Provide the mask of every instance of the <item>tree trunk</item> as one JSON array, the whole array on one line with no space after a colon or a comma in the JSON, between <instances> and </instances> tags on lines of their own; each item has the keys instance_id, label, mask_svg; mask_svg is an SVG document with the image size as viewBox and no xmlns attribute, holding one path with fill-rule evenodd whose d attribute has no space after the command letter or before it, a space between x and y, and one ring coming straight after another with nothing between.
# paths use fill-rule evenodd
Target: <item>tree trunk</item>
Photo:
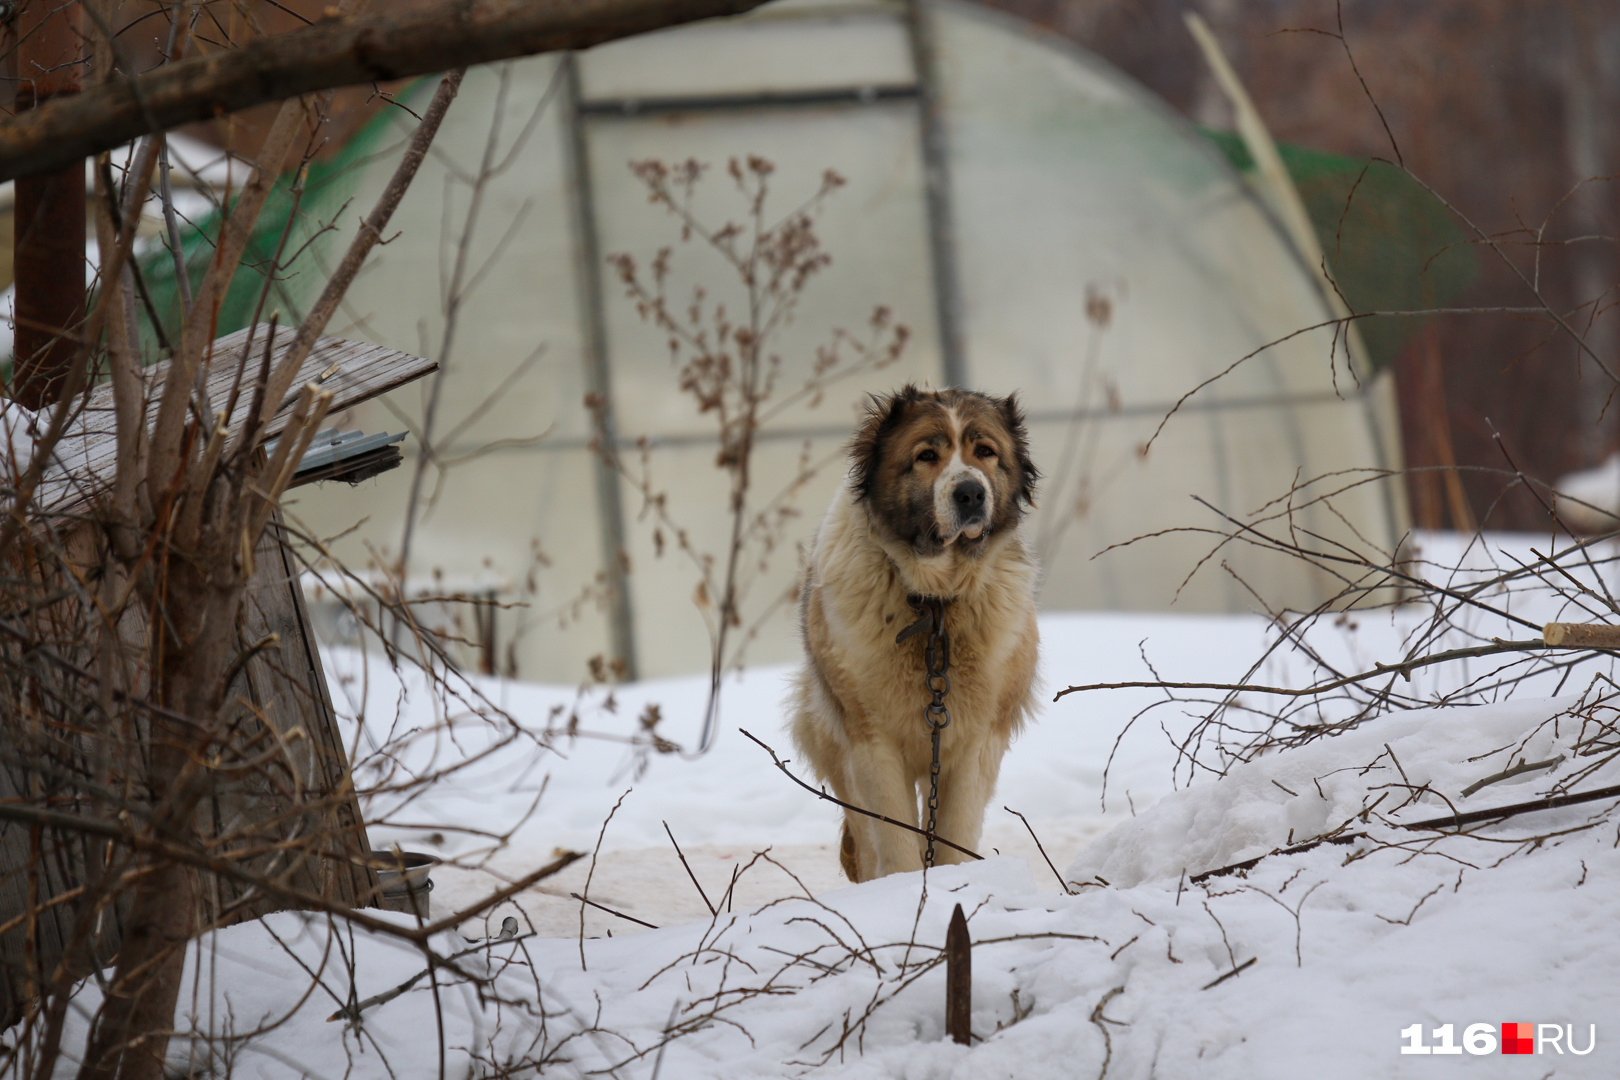
<instances>
[{"instance_id":1,"label":"tree trunk","mask_svg":"<svg viewBox=\"0 0 1620 1080\"><path fill-rule=\"evenodd\" d=\"M175 552L151 605L154 613L149 638L158 704L167 712L153 714L147 746L148 790L154 802L151 830L185 842L196 838L197 809L210 784L209 770L203 765L219 748L225 674L230 665L244 583L228 572L233 560L206 549L193 559ZM159 1080L177 1003L187 944L192 935L200 900L194 872L176 862L141 858L143 874L138 878L111 982L79 1075L82 1080Z\"/></svg>"}]
</instances>

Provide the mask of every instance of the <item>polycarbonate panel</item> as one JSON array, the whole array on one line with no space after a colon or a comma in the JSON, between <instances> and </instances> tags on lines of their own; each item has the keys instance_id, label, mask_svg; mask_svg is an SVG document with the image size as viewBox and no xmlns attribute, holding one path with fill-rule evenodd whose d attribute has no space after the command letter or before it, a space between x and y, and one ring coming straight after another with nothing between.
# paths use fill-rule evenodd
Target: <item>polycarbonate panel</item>
<instances>
[{"instance_id":1,"label":"polycarbonate panel","mask_svg":"<svg viewBox=\"0 0 1620 1080\"><path fill-rule=\"evenodd\" d=\"M582 343L575 247L567 209L570 178L563 149L567 135L558 92L552 93L555 58L539 58L471 69L429 155L391 221L389 242L374 249L327 332L360 337L439 360L445 367L435 428L440 438L474 415L477 423L456 439L463 450L492 441L587 435L590 425L583 399ZM400 114L400 140L372 163L351 208L351 218L369 210L388 179L416 122ZM423 416L433 380L425 379L389 397L414 422ZM493 169L468 235L471 186L494 136ZM446 355L446 325L458 260L462 265L454 326Z\"/></svg>"},{"instance_id":2,"label":"polycarbonate panel","mask_svg":"<svg viewBox=\"0 0 1620 1080\"><path fill-rule=\"evenodd\" d=\"M763 508L786 510L773 545L767 547L758 533L748 542L740 565L742 628L732 631L727 656L743 643L747 664L780 663L800 655L797 606L793 594L803 555L829 502L845 479L844 437L823 437L809 441L790 439L760 443L753 456L755 481L750 496L750 518ZM656 676L705 670L709 664L712 622L698 606L697 585L702 578L691 555L678 549L668 526L663 526L664 546L660 557L654 542L655 515L638 512L639 500L627 500L628 544L632 570L630 578L637 616L636 644L644 674ZM654 488L666 493L669 519L687 532L694 553L714 558L713 581L723 583L730 544L729 476L715 466L715 449L712 444L665 448L653 457ZM801 460L822 463L812 478L792 490ZM691 722L682 718L682 730L695 730ZM709 615L720 599L711 593Z\"/></svg>"},{"instance_id":3,"label":"polycarbonate panel","mask_svg":"<svg viewBox=\"0 0 1620 1080\"><path fill-rule=\"evenodd\" d=\"M1331 333L1310 332L1264 351L1191 399L1145 457L1139 451L1172 401L1245 354L1327 316L1311 278L1254 197L1190 127L1100 61L975 6L930 3L939 52L968 371L978 389L1022 392L1044 481L1028 533L1045 564L1045 608L1239 610L1266 605L1307 606L1329 595L1330 584L1295 563L1232 544L1175 592L1214 539L1180 532L1093 557L1106 546L1156 530L1220 525L1192 496L1240 517L1286 491L1296 476L1379 463L1376 426L1395 431L1387 384L1360 396L1330 357ZM671 294L680 301L699 283L739 314L747 301L718 260L678 241L678 227L628 172L630 160L696 158L715 167L694 207L705 222L740 217L742 206L723 170L729 156L759 154L775 162L771 215L807 199L828 167L848 178L816 223L833 264L815 279L773 351L783 358L777 400L801 384L832 327L860 328L877 303L914 331L904 364L832 385L817 409L802 404L770 418L754 460L754 507L792 484L806 435L821 469L793 495L762 571L755 550L743 612L750 664L788 660L798 651L789 594L800 556L844 471L841 449L866 392L941 378L916 102L892 99L873 104L584 117L594 217L603 254L628 251L645 267L662 246L675 246ZM571 223L566 127L545 113L491 185L466 260L483 278L463 307L441 390L439 434L478 414L448 452L465 457L418 528L411 571L465 576L493 570L519 585L534 568L540 595L532 608L501 614L502 641L523 625L515 651L525 677L571 682L609 645L605 609L595 602L603 541L586 416L579 251ZM586 97L792 92L911 80L902 6L795 0L749 17L636 38L581 57ZM472 71L411 193L330 331L437 357L467 191L447 178L478 168L501 93L497 67ZM696 551L725 559L728 475L715 465L714 421L678 389L663 335L643 324L608 271L602 310L619 432L649 438L653 485ZM697 573L665 527L662 557L637 493L626 485L622 506L642 675L704 670L710 642L694 595ZM328 537L363 521L336 549L356 565L396 555L416 443L409 441L407 467L356 487L335 484L297 490L293 512ZM512 146L551 80L553 60L509 64L500 147ZM1385 543L1396 522L1388 494L1369 487L1337 498L1334 506L1370 538ZM425 383L355 411L367 431L421 424ZM364 213L391 173L412 123L401 116L400 141L371 164L353 213ZM1295 524L1359 544L1342 520L1307 506ZM545 355L514 382L512 373L544 342ZM511 446L545 430L550 439L537 449Z\"/></svg>"},{"instance_id":4,"label":"polycarbonate panel","mask_svg":"<svg viewBox=\"0 0 1620 1080\"><path fill-rule=\"evenodd\" d=\"M1331 316L1293 249L1237 175L1190 127L1094 58L990 13L943 2L933 7L947 129L966 350L972 381L986 390L1023 392L1035 419L1037 460L1049 475L1040 510L1030 523L1048 569L1041 601L1046 608L1159 608L1209 545L1187 536L1158 540L1092 561L1097 551L1142 534L1185 525L1219 526L1193 495L1240 516L1287 492L1296 477L1384 464L1371 414L1384 395L1362 395L1329 328L1301 332ZM1325 598L1324 580L1240 543L1222 553L1237 574L1273 603L1307 607ZM1234 610L1259 604L1217 561L1182 590L1177 606L1189 610ZM1397 530L1384 497L1369 488L1336 503L1368 538L1392 546ZM1300 511L1299 524L1364 547L1338 518L1317 507ZM1190 398L1144 457L1141 449L1178 398L1230 367L1228 373Z\"/></svg>"},{"instance_id":5,"label":"polycarbonate panel","mask_svg":"<svg viewBox=\"0 0 1620 1080\"><path fill-rule=\"evenodd\" d=\"M840 4L784 9L775 4L748 16L709 20L656 34L628 38L593 48L581 55L581 80L585 101L761 94L912 85L914 74L908 33L899 4Z\"/></svg>"},{"instance_id":6,"label":"polycarbonate panel","mask_svg":"<svg viewBox=\"0 0 1620 1080\"><path fill-rule=\"evenodd\" d=\"M413 581L486 575L505 580L501 603L519 605L497 613L498 655L504 671L510 656L525 679L572 682L583 678L589 658L610 652L606 612L597 575L601 567L593 457L587 449L543 449L497 451L457 467L419 521L413 542L411 572ZM400 468L354 487L341 483L313 485L292 492L290 516L325 536L350 527L357 531L336 538L330 548L350 566L364 569L395 562L399 549L404 508L414 465L414 447L408 444L407 460ZM390 424L380 407L360 418L368 430Z\"/></svg>"},{"instance_id":7,"label":"polycarbonate panel","mask_svg":"<svg viewBox=\"0 0 1620 1080\"><path fill-rule=\"evenodd\" d=\"M522 587L532 574L539 590L532 607L499 614L501 650L515 640L519 671L527 677L571 681L580 677L587 659L608 649L605 614L592 598L562 627L556 609L571 607L594 581L602 563L585 395L576 252L568 215L567 135L556 95L537 117L537 108L553 84L554 57L471 69L427 159L389 226L390 242L375 249L327 332L376 342L443 360L448 293L470 209L470 189L449 177L476 173L494 129L498 172L488 186L465 251L464 289L439 390L435 430L442 453L456 463L415 532L410 568L412 575L496 573L514 586L504 601L524 601ZM335 551L354 566L397 559L418 441L405 442L405 466L358 485L322 484L296 490L294 509L321 535L336 536ZM339 427L419 432L433 388L432 376L334 419ZM347 219L367 212L389 179L415 123L401 111L398 138L370 162ZM436 469L428 469L423 500L435 494ZM429 83L412 104L419 111L434 87ZM519 445L546 436L538 448L520 450ZM549 565L536 564L536 541Z\"/></svg>"},{"instance_id":8,"label":"polycarbonate panel","mask_svg":"<svg viewBox=\"0 0 1620 1080\"><path fill-rule=\"evenodd\" d=\"M1273 496L1286 496L1300 469L1303 475L1325 471L1304 438L1357 440L1360 416L1338 401L1291 409L1294 431L1279 431L1271 405L1221 409L1195 423L1169 425L1147 459L1137 452L1156 424L1158 417L1140 414L1086 420L1073 429L1067 422L1047 421L1031 425L1035 459L1047 469L1046 484L1027 532L1044 568L1043 605L1051 609L1231 611L1292 608L1324 601L1340 587L1296 559L1268 552L1245 540L1225 545L1217 557L1198 565L1235 527L1217 512L1250 525ZM1297 497L1291 523L1304 534L1335 537L1355 547L1366 548L1327 507ZM1331 505L1353 522L1385 521L1388 512L1380 486L1369 483L1334 496ZM1287 538L1287 522L1270 521L1259 527L1274 537ZM1258 516L1264 519L1287 505L1283 502Z\"/></svg>"},{"instance_id":9,"label":"polycarbonate panel","mask_svg":"<svg viewBox=\"0 0 1620 1080\"><path fill-rule=\"evenodd\" d=\"M646 187L630 172L628 162L649 158L678 162L690 156L711 166L692 205L695 216L711 228L744 222L749 206L725 171L729 159L760 155L774 164L764 219L778 221L814 196L824 171L832 168L848 182L826 200L814 226L831 264L809 280L793 318L769 339L769 353L781 359L773 407L812 378L818 350L840 327L864 339L874 307L886 305L913 335L900 363L883 370L866 370L835 384L830 398L814 408L808 398L772 417L772 429L848 431L861 395L912 380L940 379L938 337L931 283L927 274L929 250L915 107L902 102L820 108L773 109L635 119L593 118L587 130L599 235L604 254L629 253L644 270L663 246L673 247L669 288L672 308L684 314L695 287L705 290L708 304L723 303L731 320L746 324L750 301L737 273L700 241L680 242L680 222L648 199ZM699 412L690 396L680 391L664 334L642 319L611 273L605 285L604 312L617 423L624 437L712 435L715 416Z\"/></svg>"}]
</instances>

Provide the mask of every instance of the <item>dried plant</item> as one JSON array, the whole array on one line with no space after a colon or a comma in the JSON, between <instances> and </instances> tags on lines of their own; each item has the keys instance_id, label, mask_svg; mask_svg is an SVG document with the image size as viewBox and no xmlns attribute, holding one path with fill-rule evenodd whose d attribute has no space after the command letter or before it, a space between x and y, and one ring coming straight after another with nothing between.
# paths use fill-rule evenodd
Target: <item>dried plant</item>
<instances>
[{"instance_id":1,"label":"dried plant","mask_svg":"<svg viewBox=\"0 0 1620 1080\"><path fill-rule=\"evenodd\" d=\"M154 177L159 138L143 140L121 172L104 154L95 175L102 281L87 319L60 336L75 346L55 404L32 420L8 404L0 528L0 845L6 886L0 920L0 1003L9 1032L0 1056L0 1076L45 1077L76 1065L82 1077L154 1078L163 1074L189 944L219 928L292 907L336 932L357 927L418 949L433 980L466 972L468 959L434 951L435 936L568 865L570 854L524 872L445 920L411 927L367 912L381 897L365 827L404 828L419 796L520 739L543 751L564 734L560 716L536 730L517 722L453 669L434 635L419 634L418 694L437 703L430 726L375 714L359 696L350 737L328 699L320 658L302 632L299 549L323 547L284 522L277 508L334 395L312 383L292 392L333 311L406 191L461 83L461 71L445 77L399 166L308 315L291 331L254 321L239 352L215 349L215 319L273 183L287 165L297 174L319 146L327 98L295 99L283 105L213 241L213 255L163 363L147 367L134 331L138 299L128 268L138 220L152 201L172 210ZM205 1071L228 1075L249 1034L208 1031L192 1037ZM480 835L467 857L478 861L503 848L528 816ZM380 620L411 623L404 604L372 591ZM269 283L304 254L286 249L285 236L264 274ZM477 747L448 757L431 751L439 740L468 745ZM74 1015L89 999L88 1029ZM87 458L77 446L105 445Z\"/></svg>"},{"instance_id":2,"label":"dried plant","mask_svg":"<svg viewBox=\"0 0 1620 1080\"><path fill-rule=\"evenodd\" d=\"M1581 705L1569 713L1601 733L1612 729L1597 719L1612 698L1614 650L1596 641L1548 642L1542 627L1555 620L1612 626L1620 622L1615 570L1620 529L1593 535L1571 522L1613 521L1612 513L1561 493L1525 472L1500 436L1494 436L1501 467L1443 466L1401 470L1361 469L1300 478L1265 505L1246 512L1199 499L1213 523L1167 531L1209 537L1210 547L1186 575L1219 570L1232 576L1271 625L1270 641L1241 677L1227 682L1178 682L1160 679L1072 686L1056 695L1110 689L1153 689L1165 694L1130 721L1167 708L1196 718L1177 744L1176 782L1224 775L1234 764L1343 733L1389 711L1499 701L1517 694L1581 693ZM1183 394L1159 422L1149 446L1190 398L1266 351L1305 333L1331 328L1337 344L1354 322L1427 316L1532 319L1572 345L1579 363L1592 363L1611 401L1620 376L1594 348L1593 310L1562 311L1546 292L1547 260L1570 243L1548 238L1553 222L1569 201L1599 178L1582 178L1541 220L1498 235L1485 230L1408 166L1386 122L1392 164L1450 214L1468 244L1504 266L1522 288L1523 302L1516 305L1355 311L1295 330L1244 355ZM1452 516L1471 525L1459 555L1437 560L1409 533L1390 547L1369 540L1337 504L1383 487L1391 500L1405 500L1407 483L1447 479L1460 503L1462 485L1494 491L1493 501L1476 515L1461 507ZM1233 547L1247 547L1303 564L1330 585L1327 597L1307 611L1290 610L1239 577L1223 556ZM1505 548L1484 529L1510 499L1540 506L1547 535L1528 559ZM1399 631L1400 654L1370 660L1340 647L1359 623L1385 620ZM1316 521L1338 521L1347 531L1336 538L1304 526L1314 510ZM1610 735L1600 734L1581 745L1606 764ZM1335 38L1355 66L1340 10ZM1556 796L1591 769L1559 778L1549 791ZM1383 114L1364 80L1360 89L1381 121ZM1150 543L1160 534L1132 538L1120 546ZM1587 236L1580 240L1614 246L1613 238Z\"/></svg>"},{"instance_id":3,"label":"dried plant","mask_svg":"<svg viewBox=\"0 0 1620 1080\"><path fill-rule=\"evenodd\" d=\"M598 435L597 449L641 494L644 517L652 519L654 547L661 554L668 541L690 559L698 575L693 599L704 616L710 639L710 693L696 754L708 750L716 733L722 674L738 664L747 641L744 612L751 586L762 576L789 523L798 518L797 495L818 472L843 456L842 449L813 461L807 444L788 483L764 499L757 494L752 462L760 432L776 417L795 405L817 406L835 382L898 362L911 335L886 307L874 308L861 335L833 329L797 385L782 386L789 370L775 342L794 317L807 286L832 262L814 228L825 203L846 181L827 169L812 197L777 219L768 214L772 162L752 156L728 161L726 173L743 204L742 220L711 224L699 219L692 203L708 167L692 160L674 165L652 160L633 163L630 169L648 190L649 200L676 219L681 244L696 244L717 255L742 292L742 304L729 306L721 292L698 286L681 299L669 295L675 247L662 247L644 270L629 253L608 258L640 318L664 335L677 385L700 414L712 417L719 442L714 465L728 475L729 542L720 553L699 550L671 510L667 494L654 484L652 443L639 439L637 460L628 460L618 445ZM760 617L768 616L788 598L777 596Z\"/></svg>"}]
</instances>

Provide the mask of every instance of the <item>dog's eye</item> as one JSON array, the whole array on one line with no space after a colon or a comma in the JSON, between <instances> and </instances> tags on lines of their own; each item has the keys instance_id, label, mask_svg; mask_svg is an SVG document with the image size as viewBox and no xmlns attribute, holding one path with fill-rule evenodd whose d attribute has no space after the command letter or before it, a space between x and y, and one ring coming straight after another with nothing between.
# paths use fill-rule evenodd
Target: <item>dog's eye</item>
<instances>
[{"instance_id":1,"label":"dog's eye","mask_svg":"<svg viewBox=\"0 0 1620 1080\"><path fill-rule=\"evenodd\" d=\"M975 456L981 458L988 458L996 456L996 451L993 446L986 444L981 444L975 448Z\"/></svg>"},{"instance_id":2,"label":"dog's eye","mask_svg":"<svg viewBox=\"0 0 1620 1080\"><path fill-rule=\"evenodd\" d=\"M920 452L916 460L921 463L932 463L938 461L938 455L936 451L932 449L926 449Z\"/></svg>"}]
</instances>

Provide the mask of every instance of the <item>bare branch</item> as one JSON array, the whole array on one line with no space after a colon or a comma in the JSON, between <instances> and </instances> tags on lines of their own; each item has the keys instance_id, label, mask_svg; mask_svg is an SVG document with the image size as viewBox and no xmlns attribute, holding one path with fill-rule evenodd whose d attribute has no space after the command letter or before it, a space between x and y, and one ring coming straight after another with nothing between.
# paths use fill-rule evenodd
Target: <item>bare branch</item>
<instances>
[{"instance_id":1,"label":"bare branch","mask_svg":"<svg viewBox=\"0 0 1620 1080\"><path fill-rule=\"evenodd\" d=\"M291 388L292 381L372 249L380 240L384 230L423 161L450 104L455 99L465 72L462 68L446 75L394 174L317 301L300 326L292 346L267 384L261 415L249 418L248 423L262 429L270 420ZM239 439L238 450L251 450L253 428L249 427Z\"/></svg>"},{"instance_id":2,"label":"bare branch","mask_svg":"<svg viewBox=\"0 0 1620 1080\"><path fill-rule=\"evenodd\" d=\"M582 49L611 40L705 18L740 14L760 5L761 0L446 0L400 12L383 9L365 16L325 18L308 27L193 58L44 105L0 123L0 180L56 169L146 134L262 104L343 86L397 79L545 52Z\"/></svg>"},{"instance_id":3,"label":"bare branch","mask_svg":"<svg viewBox=\"0 0 1620 1080\"><path fill-rule=\"evenodd\" d=\"M982 860L983 856L929 831L846 802L811 786L788 770L785 762L780 759L772 748L744 729L738 729L740 733L767 751L778 769L799 785L822 799L859 814L905 829L964 854L976 860Z\"/></svg>"}]
</instances>

